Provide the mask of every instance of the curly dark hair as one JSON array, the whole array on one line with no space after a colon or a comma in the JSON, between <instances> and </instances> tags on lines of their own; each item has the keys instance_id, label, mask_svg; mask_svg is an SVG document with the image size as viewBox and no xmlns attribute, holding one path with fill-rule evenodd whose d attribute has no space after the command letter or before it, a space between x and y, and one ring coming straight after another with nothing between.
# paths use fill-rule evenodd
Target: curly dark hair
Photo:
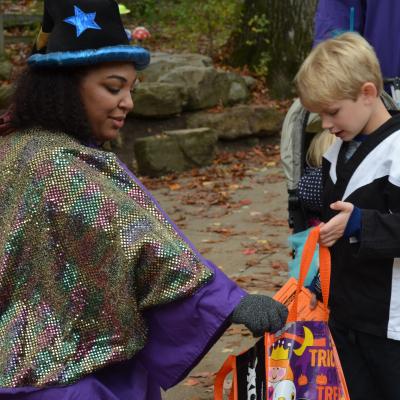
<instances>
[{"instance_id":1,"label":"curly dark hair","mask_svg":"<svg viewBox=\"0 0 400 400\"><path fill-rule=\"evenodd\" d=\"M27 67L18 78L13 99L13 127L17 129L31 128L37 126L50 131L62 131L81 140L87 140L90 136L90 130L87 117L80 93L79 86L82 79L85 76L87 68L83 67L75 68L42 68L32 69Z\"/></svg>"}]
</instances>

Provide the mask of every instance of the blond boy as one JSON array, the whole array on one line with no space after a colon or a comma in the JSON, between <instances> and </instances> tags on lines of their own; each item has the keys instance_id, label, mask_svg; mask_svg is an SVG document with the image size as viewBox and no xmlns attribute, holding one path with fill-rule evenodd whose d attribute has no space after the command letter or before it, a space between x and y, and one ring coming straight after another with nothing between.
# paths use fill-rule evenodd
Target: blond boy
<instances>
[{"instance_id":1,"label":"blond boy","mask_svg":"<svg viewBox=\"0 0 400 400\"><path fill-rule=\"evenodd\" d=\"M301 67L295 79L302 104L309 110L320 114L322 126L336 136L336 140L324 156L323 165L323 222L321 226L320 243L331 248L332 268L330 306L331 310L330 326L338 348L352 400L400 399L400 116L391 116L380 99L383 86L379 63L372 47L359 34L346 33L321 43L314 48Z\"/></svg>"}]
</instances>

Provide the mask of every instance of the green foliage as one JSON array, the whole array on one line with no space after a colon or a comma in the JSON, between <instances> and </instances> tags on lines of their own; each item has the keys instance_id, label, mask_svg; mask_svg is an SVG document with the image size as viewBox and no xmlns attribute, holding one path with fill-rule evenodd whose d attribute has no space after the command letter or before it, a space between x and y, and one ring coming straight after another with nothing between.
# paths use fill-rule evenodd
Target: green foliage
<instances>
[{"instance_id":1,"label":"green foliage","mask_svg":"<svg viewBox=\"0 0 400 400\"><path fill-rule=\"evenodd\" d=\"M158 19L159 15L159 4L161 0L122 0L118 2L123 4L132 11L128 14L125 18L133 19L138 24L142 24L146 25L153 24Z\"/></svg>"},{"instance_id":2,"label":"green foliage","mask_svg":"<svg viewBox=\"0 0 400 400\"><path fill-rule=\"evenodd\" d=\"M268 74L269 69L269 65L271 58L271 57L268 51L262 51L260 54L256 64L253 65L253 69L256 75L261 78L265 78Z\"/></svg>"},{"instance_id":3,"label":"green foliage","mask_svg":"<svg viewBox=\"0 0 400 400\"><path fill-rule=\"evenodd\" d=\"M247 44L250 46L255 45L260 38L265 37L266 33L268 32L268 28L269 22L265 14L256 14L248 20L248 25L250 29L251 35L247 40Z\"/></svg>"},{"instance_id":4,"label":"green foliage","mask_svg":"<svg viewBox=\"0 0 400 400\"><path fill-rule=\"evenodd\" d=\"M268 65L271 59L269 52L266 47L269 43L268 34L270 22L269 21L264 13L260 14L255 14L249 19L247 23L248 27L248 34L244 43L251 48L263 47L263 49L258 56L256 62L252 66L253 71L260 77L265 77L268 73Z\"/></svg>"},{"instance_id":5,"label":"green foliage","mask_svg":"<svg viewBox=\"0 0 400 400\"><path fill-rule=\"evenodd\" d=\"M185 0L148 0L149 2L154 1L158 2L158 16L157 27L164 37L170 38L174 48L183 50L198 51L213 56L218 48L226 42L235 26L239 23L242 0L205 0L199 1Z\"/></svg>"},{"instance_id":6,"label":"green foliage","mask_svg":"<svg viewBox=\"0 0 400 400\"><path fill-rule=\"evenodd\" d=\"M313 24L317 0L244 0L241 19L230 40L230 53L228 57L228 62L235 67L247 66L249 70L266 79L270 90L270 95L274 91L278 96L285 95L293 90L292 80L302 61L311 49Z\"/></svg>"}]
</instances>

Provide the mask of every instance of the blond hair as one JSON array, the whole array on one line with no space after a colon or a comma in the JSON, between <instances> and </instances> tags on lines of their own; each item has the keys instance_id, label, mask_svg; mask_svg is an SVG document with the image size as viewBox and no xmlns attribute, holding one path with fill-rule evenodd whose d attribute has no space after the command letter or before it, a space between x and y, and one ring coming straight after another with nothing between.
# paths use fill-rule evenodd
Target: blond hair
<instances>
[{"instance_id":1,"label":"blond hair","mask_svg":"<svg viewBox=\"0 0 400 400\"><path fill-rule=\"evenodd\" d=\"M320 108L328 106L333 102L347 99L356 101L365 82L372 82L376 87L379 96L383 89L383 81L379 62L373 48L361 35L349 31L334 38L323 41L314 48L302 64L295 78L295 82L302 104L307 108Z\"/></svg>"},{"instance_id":2,"label":"blond hair","mask_svg":"<svg viewBox=\"0 0 400 400\"><path fill-rule=\"evenodd\" d=\"M323 130L315 135L311 141L306 154L306 160L307 164L311 167L322 167L322 157L324 153L325 153L335 140L335 135L331 134L329 130Z\"/></svg>"}]
</instances>

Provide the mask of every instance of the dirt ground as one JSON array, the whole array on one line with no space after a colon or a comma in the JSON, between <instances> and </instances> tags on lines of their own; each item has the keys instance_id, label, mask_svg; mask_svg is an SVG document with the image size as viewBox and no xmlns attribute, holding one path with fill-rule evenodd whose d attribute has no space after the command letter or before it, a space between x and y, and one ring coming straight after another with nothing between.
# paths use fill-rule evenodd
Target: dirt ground
<instances>
[{"instance_id":1,"label":"dirt ground","mask_svg":"<svg viewBox=\"0 0 400 400\"><path fill-rule=\"evenodd\" d=\"M166 211L203 254L221 268L226 274L251 293L256 293L273 295L287 279L287 262L290 258L290 250L287 244L287 239L290 232L287 222L287 201L286 182L280 165L277 138L259 146L220 152L214 165L203 169L161 179L144 179L145 183ZM228 355L236 354L252 345L256 341L244 326L232 325L188 377L175 387L162 395L165 400L206 400L213 399L213 385L214 375Z\"/></svg>"}]
</instances>

